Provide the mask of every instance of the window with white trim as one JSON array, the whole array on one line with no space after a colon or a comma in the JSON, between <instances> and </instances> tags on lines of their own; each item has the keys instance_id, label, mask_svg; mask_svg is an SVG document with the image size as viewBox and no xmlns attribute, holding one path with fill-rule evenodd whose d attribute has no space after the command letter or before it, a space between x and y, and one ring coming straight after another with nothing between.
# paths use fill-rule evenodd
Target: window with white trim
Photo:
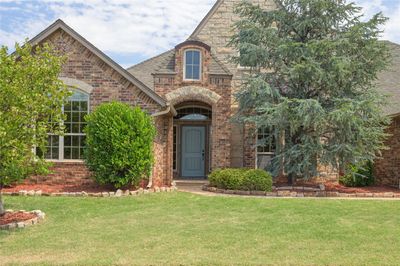
<instances>
[{"instance_id":1,"label":"window with white trim","mask_svg":"<svg viewBox=\"0 0 400 266\"><path fill-rule=\"evenodd\" d=\"M37 154L44 157L45 159L56 160L83 160L83 152L85 144L85 140L86 136L83 130L86 125L84 118L85 115L89 113L89 96L88 94L78 90L74 90L72 97L71 95L63 108L63 112L67 118L63 121L65 128L65 132L64 136L53 135L49 135L46 147L46 153L42 155L40 150L37 148Z\"/></svg>"},{"instance_id":2,"label":"window with white trim","mask_svg":"<svg viewBox=\"0 0 400 266\"><path fill-rule=\"evenodd\" d=\"M200 80L201 74L201 52L198 50L185 50L184 55L184 79L187 80Z\"/></svg>"},{"instance_id":3,"label":"window with white trim","mask_svg":"<svg viewBox=\"0 0 400 266\"><path fill-rule=\"evenodd\" d=\"M257 140L257 168L267 170L270 165L271 161L274 156L276 148L276 144L275 137L269 128L265 127L263 127L258 129Z\"/></svg>"}]
</instances>

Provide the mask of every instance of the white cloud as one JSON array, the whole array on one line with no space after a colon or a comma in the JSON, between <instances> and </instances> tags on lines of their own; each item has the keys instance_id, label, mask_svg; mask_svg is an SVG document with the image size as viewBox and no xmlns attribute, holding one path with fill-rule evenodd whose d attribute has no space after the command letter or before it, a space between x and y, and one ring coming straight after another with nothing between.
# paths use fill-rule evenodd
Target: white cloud
<instances>
[{"instance_id":1,"label":"white cloud","mask_svg":"<svg viewBox=\"0 0 400 266\"><path fill-rule=\"evenodd\" d=\"M33 37L57 18L61 18L70 26L100 49L107 52L118 53L139 53L148 56L154 55L169 48L187 37L212 6L214 0L123 0L46 0L42 0L39 5L34 2L27 2L21 1L7 1L25 5L23 10L37 15L22 21L16 20L11 32L0 31L0 43L9 45L17 41L21 41L26 37ZM47 9L44 13L43 8Z\"/></svg>"},{"instance_id":2,"label":"white cloud","mask_svg":"<svg viewBox=\"0 0 400 266\"><path fill-rule=\"evenodd\" d=\"M58 18L62 19L69 25L101 50L115 55L134 54L140 54L144 57L149 57L169 49L186 38L190 34L212 6L216 0L84 0L44 0L38 1L30 0L0 0L0 21L2 12L14 12L15 16L7 20L7 25L0 25L0 45L13 46L16 41L21 42L27 37L32 38ZM400 2L393 1L390 7L381 0L356 0L357 4L364 7L363 11L367 18L380 11L390 18L385 27L383 38L400 43Z\"/></svg>"}]
</instances>

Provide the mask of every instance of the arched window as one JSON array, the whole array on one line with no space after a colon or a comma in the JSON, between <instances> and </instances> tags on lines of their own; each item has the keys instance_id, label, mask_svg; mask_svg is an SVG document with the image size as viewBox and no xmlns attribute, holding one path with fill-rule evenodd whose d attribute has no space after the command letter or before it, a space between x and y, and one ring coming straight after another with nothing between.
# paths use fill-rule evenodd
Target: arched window
<instances>
[{"instance_id":1,"label":"arched window","mask_svg":"<svg viewBox=\"0 0 400 266\"><path fill-rule=\"evenodd\" d=\"M196 121L203 120L210 120L212 117L212 113L211 109L206 107L200 106L186 106L178 108L177 109L177 115L174 119L185 120L198 120Z\"/></svg>"},{"instance_id":2,"label":"arched window","mask_svg":"<svg viewBox=\"0 0 400 266\"><path fill-rule=\"evenodd\" d=\"M49 135L48 139L48 143L46 147L46 154L44 154L44 159L63 160L79 160L83 159L83 151L85 144L85 134L83 130L86 125L84 118L85 115L89 113L89 95L86 93L78 90L74 90L72 95L69 98L63 109L66 118L64 122L65 130L64 136L53 135Z\"/></svg>"},{"instance_id":3,"label":"arched window","mask_svg":"<svg viewBox=\"0 0 400 266\"><path fill-rule=\"evenodd\" d=\"M185 50L184 55L184 79L187 80L200 80L201 74L201 53L199 50L189 49L190 50Z\"/></svg>"}]
</instances>

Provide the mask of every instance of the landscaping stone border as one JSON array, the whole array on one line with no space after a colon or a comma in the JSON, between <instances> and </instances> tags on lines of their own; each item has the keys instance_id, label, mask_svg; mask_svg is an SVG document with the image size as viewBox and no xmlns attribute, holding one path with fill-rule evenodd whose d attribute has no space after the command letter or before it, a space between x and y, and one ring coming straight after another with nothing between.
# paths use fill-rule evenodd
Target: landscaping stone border
<instances>
[{"instance_id":1,"label":"landscaping stone border","mask_svg":"<svg viewBox=\"0 0 400 266\"><path fill-rule=\"evenodd\" d=\"M31 219L19 222L14 222L3 225L0 225L0 230L9 230L17 228L23 228L28 227L34 225L38 223L45 218L45 213L39 210L35 210L28 212L24 210L17 211L19 212L32 214L32 213L36 215L37 216ZM6 210L6 213L12 213L16 211L10 210Z\"/></svg>"},{"instance_id":2,"label":"landscaping stone border","mask_svg":"<svg viewBox=\"0 0 400 266\"><path fill-rule=\"evenodd\" d=\"M113 192L104 192L90 193L84 191L80 192L59 192L47 193L40 190L35 191L34 189L29 191L25 190L21 190L17 192L3 192L0 194L7 196L40 196L59 197L63 196L68 197L117 197L136 196L144 194L156 193L165 192L173 192L177 190L176 185L171 187L156 187L149 189L145 189L141 188L137 190L132 191L128 190L122 190L118 189L117 191Z\"/></svg>"},{"instance_id":3,"label":"landscaping stone border","mask_svg":"<svg viewBox=\"0 0 400 266\"><path fill-rule=\"evenodd\" d=\"M331 197L354 198L400 198L400 193L387 192L375 193L344 193L331 191L327 191L320 189L309 189L297 187L294 187L291 189L302 190L304 191L296 191L279 188L277 188L277 191L270 192L260 191L253 191L231 190L221 189L214 187L206 186L206 185L201 188L205 191L216 193L238 195L248 195L270 197L290 197L294 198L301 197Z\"/></svg>"}]
</instances>

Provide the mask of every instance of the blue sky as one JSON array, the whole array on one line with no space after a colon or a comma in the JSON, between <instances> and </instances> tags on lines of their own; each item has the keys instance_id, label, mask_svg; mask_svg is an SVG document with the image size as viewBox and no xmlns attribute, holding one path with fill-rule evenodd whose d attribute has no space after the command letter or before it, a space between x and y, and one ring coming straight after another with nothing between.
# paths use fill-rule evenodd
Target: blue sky
<instances>
[{"instance_id":1,"label":"blue sky","mask_svg":"<svg viewBox=\"0 0 400 266\"><path fill-rule=\"evenodd\" d=\"M32 38L58 18L62 19L79 33L125 68L173 47L178 43L186 39L212 6L216 0L84 0L0 0L0 44L12 47L15 42L20 42L27 38ZM381 37L400 44L400 0L356 0L355 2L364 8L363 12L369 17L375 13L381 11L390 19L385 28L385 34Z\"/></svg>"}]
</instances>

